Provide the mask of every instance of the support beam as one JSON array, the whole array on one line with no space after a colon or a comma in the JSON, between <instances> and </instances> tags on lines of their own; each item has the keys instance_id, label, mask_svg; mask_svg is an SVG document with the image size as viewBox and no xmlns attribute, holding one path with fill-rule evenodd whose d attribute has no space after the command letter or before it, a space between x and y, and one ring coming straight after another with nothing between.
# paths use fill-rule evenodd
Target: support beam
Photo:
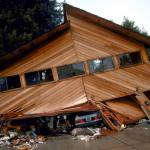
<instances>
[{"instance_id":1,"label":"support beam","mask_svg":"<svg viewBox=\"0 0 150 150\"><path fill-rule=\"evenodd\" d=\"M146 51L144 46L142 46L141 51L141 55L143 63L149 63L148 55Z\"/></svg>"},{"instance_id":2,"label":"support beam","mask_svg":"<svg viewBox=\"0 0 150 150\"><path fill-rule=\"evenodd\" d=\"M85 60L84 65L85 71L87 75L90 74L89 65L88 67L88 62L86 61Z\"/></svg>"},{"instance_id":3,"label":"support beam","mask_svg":"<svg viewBox=\"0 0 150 150\"><path fill-rule=\"evenodd\" d=\"M150 101L148 97L143 93L137 93L135 97L138 103L145 114L148 119L150 120Z\"/></svg>"},{"instance_id":4,"label":"support beam","mask_svg":"<svg viewBox=\"0 0 150 150\"><path fill-rule=\"evenodd\" d=\"M54 79L54 81L58 81L59 80L56 67L53 67L52 70L53 75Z\"/></svg>"},{"instance_id":5,"label":"support beam","mask_svg":"<svg viewBox=\"0 0 150 150\"><path fill-rule=\"evenodd\" d=\"M21 87L24 88L26 87L26 83L24 74L21 74L20 77Z\"/></svg>"},{"instance_id":6,"label":"support beam","mask_svg":"<svg viewBox=\"0 0 150 150\"><path fill-rule=\"evenodd\" d=\"M99 109L100 113L101 113L102 117L108 126L113 130L119 131L121 128L121 123L117 117L116 118L115 114L105 107L99 103L100 104L98 104L92 100L90 102Z\"/></svg>"},{"instance_id":7,"label":"support beam","mask_svg":"<svg viewBox=\"0 0 150 150\"><path fill-rule=\"evenodd\" d=\"M120 65L119 62L120 64L118 57L117 56L113 56L114 66L115 64L115 70L119 69Z\"/></svg>"}]
</instances>

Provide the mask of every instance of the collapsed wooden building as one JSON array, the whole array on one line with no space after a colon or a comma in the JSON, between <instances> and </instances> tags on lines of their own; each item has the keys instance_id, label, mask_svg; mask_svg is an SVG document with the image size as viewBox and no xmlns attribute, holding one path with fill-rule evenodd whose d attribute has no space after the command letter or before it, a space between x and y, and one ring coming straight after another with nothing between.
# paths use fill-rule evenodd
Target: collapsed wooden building
<instances>
[{"instance_id":1,"label":"collapsed wooden building","mask_svg":"<svg viewBox=\"0 0 150 150\"><path fill-rule=\"evenodd\" d=\"M15 50L6 56L1 58L0 62L2 71L0 73L0 111L1 119L23 118L27 117L56 115L62 113L93 110L98 109L102 114L105 120L112 129L116 129L119 124L134 122L146 117L150 118L150 38L145 37L137 33L124 28L114 23L69 5L65 3L64 7L65 15L65 22L49 32L44 34L31 42ZM118 123L115 123L116 119Z\"/></svg>"}]
</instances>

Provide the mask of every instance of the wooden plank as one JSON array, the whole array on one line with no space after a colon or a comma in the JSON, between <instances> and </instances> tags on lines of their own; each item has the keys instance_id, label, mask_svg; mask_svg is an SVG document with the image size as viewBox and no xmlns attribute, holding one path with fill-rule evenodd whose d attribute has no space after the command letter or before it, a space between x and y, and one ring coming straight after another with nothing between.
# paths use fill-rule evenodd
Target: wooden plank
<instances>
[{"instance_id":1,"label":"wooden plank","mask_svg":"<svg viewBox=\"0 0 150 150\"><path fill-rule=\"evenodd\" d=\"M59 79L57 72L57 68L55 67L53 67L52 70L53 75L54 79L54 81L58 81Z\"/></svg>"},{"instance_id":2,"label":"wooden plank","mask_svg":"<svg viewBox=\"0 0 150 150\"><path fill-rule=\"evenodd\" d=\"M145 115L139 106L132 100L127 97L122 98L118 99L114 100L116 99L109 101L107 101L106 104L111 108L120 114L124 114L124 116L126 116L128 118L125 123L135 122L145 117Z\"/></svg>"},{"instance_id":3,"label":"wooden plank","mask_svg":"<svg viewBox=\"0 0 150 150\"><path fill-rule=\"evenodd\" d=\"M90 74L89 65L88 67L88 62L86 61L85 60L84 65L85 71L87 75Z\"/></svg>"},{"instance_id":4,"label":"wooden plank","mask_svg":"<svg viewBox=\"0 0 150 150\"><path fill-rule=\"evenodd\" d=\"M115 67L116 70L118 70L120 66L120 64L119 60L117 56L113 56L113 60Z\"/></svg>"},{"instance_id":5,"label":"wooden plank","mask_svg":"<svg viewBox=\"0 0 150 150\"><path fill-rule=\"evenodd\" d=\"M21 87L25 88L26 87L26 83L24 74L21 74L20 77Z\"/></svg>"},{"instance_id":6,"label":"wooden plank","mask_svg":"<svg viewBox=\"0 0 150 150\"><path fill-rule=\"evenodd\" d=\"M102 117L108 126L113 130L119 131L121 126L121 123L115 115L114 112L113 112L100 103L99 104L92 100L90 102L99 109L100 113L101 113Z\"/></svg>"},{"instance_id":7,"label":"wooden plank","mask_svg":"<svg viewBox=\"0 0 150 150\"><path fill-rule=\"evenodd\" d=\"M141 56L144 63L149 63L149 59L145 48L146 47L142 46L141 51Z\"/></svg>"},{"instance_id":8,"label":"wooden plank","mask_svg":"<svg viewBox=\"0 0 150 150\"><path fill-rule=\"evenodd\" d=\"M136 96L135 96L137 101L139 104L141 108L145 114L148 119L150 120L150 101L148 97L143 93L139 92L139 94L138 92Z\"/></svg>"},{"instance_id":9,"label":"wooden plank","mask_svg":"<svg viewBox=\"0 0 150 150\"><path fill-rule=\"evenodd\" d=\"M0 114L13 114L22 115L22 114L26 115L30 115L48 113L56 112L61 110L62 109L66 109L70 107L74 107L87 102L87 99L85 94L83 85L82 80L81 78L75 78L77 79L72 79L59 82L41 85L37 85L23 89L17 90L18 91L13 91L2 93L0 95L0 104L1 102L0 109Z\"/></svg>"}]
</instances>

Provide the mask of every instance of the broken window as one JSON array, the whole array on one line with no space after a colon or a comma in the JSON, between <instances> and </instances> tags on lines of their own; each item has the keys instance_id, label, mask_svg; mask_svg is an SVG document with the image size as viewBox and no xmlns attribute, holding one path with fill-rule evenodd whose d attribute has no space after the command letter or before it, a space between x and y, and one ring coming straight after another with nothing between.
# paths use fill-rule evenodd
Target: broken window
<instances>
[{"instance_id":1,"label":"broken window","mask_svg":"<svg viewBox=\"0 0 150 150\"><path fill-rule=\"evenodd\" d=\"M149 61L150 59L150 47L146 47L146 51L148 55Z\"/></svg>"},{"instance_id":2,"label":"broken window","mask_svg":"<svg viewBox=\"0 0 150 150\"><path fill-rule=\"evenodd\" d=\"M13 75L15 76L12 76L0 78L0 91L5 91L11 89L20 88L21 86L20 79L18 75Z\"/></svg>"},{"instance_id":3,"label":"broken window","mask_svg":"<svg viewBox=\"0 0 150 150\"><path fill-rule=\"evenodd\" d=\"M46 70L39 71L27 73L26 72L25 77L27 85L33 85L38 84L44 82L53 81L54 80L53 77L52 70L50 69Z\"/></svg>"},{"instance_id":4,"label":"broken window","mask_svg":"<svg viewBox=\"0 0 150 150\"><path fill-rule=\"evenodd\" d=\"M83 63L78 63L74 64L71 64L59 67L57 69L59 79L63 79L75 76L82 75L85 73Z\"/></svg>"},{"instance_id":5,"label":"broken window","mask_svg":"<svg viewBox=\"0 0 150 150\"><path fill-rule=\"evenodd\" d=\"M102 71L112 70L114 67L114 65L112 57L108 57L101 59L97 59L89 61L88 62L89 68L91 73L98 72L104 72Z\"/></svg>"},{"instance_id":6,"label":"broken window","mask_svg":"<svg viewBox=\"0 0 150 150\"><path fill-rule=\"evenodd\" d=\"M131 53L127 53L119 55L120 65L121 67L125 67L135 64L139 64L143 61L141 61L141 57L140 52L135 52Z\"/></svg>"}]
</instances>

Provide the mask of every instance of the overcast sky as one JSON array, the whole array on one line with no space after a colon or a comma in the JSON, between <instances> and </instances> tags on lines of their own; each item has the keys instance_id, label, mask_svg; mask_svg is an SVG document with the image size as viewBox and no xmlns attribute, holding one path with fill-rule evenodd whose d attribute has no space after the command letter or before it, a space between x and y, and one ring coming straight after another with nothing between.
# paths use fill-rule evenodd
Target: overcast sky
<instances>
[{"instance_id":1,"label":"overcast sky","mask_svg":"<svg viewBox=\"0 0 150 150\"><path fill-rule=\"evenodd\" d=\"M66 0L67 3L80 8L87 11L102 17L108 19L108 20L112 20L120 25L123 20L124 15L125 16L130 20L131 20L135 21L136 25L137 25L141 28L144 28L150 35L150 0ZM64 0L57 0L62 2Z\"/></svg>"}]
</instances>

